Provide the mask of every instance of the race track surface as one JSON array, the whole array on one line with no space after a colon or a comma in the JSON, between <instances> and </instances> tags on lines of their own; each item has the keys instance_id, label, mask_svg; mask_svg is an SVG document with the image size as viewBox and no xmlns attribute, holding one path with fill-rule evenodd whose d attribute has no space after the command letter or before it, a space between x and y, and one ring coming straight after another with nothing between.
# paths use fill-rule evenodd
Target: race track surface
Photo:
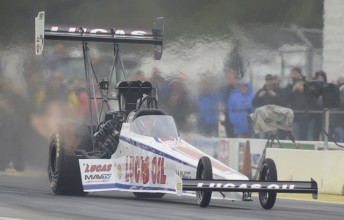
<instances>
[{"instance_id":1,"label":"race track surface","mask_svg":"<svg viewBox=\"0 0 344 220\"><path fill-rule=\"evenodd\" d=\"M344 205L330 203L299 201L283 199L278 199L275 206L272 210L266 210L262 209L256 197L253 202L234 202L219 200L211 200L211 206L204 208L199 208L195 203L194 198L188 197L180 197L169 195L161 199L138 199L130 193L108 192L110 193L93 193L84 197L66 196L58 196L52 193L49 187L47 178L42 176L38 177L20 176L16 176L4 174L0 174L0 220L7 219L84 219L138 219L142 220L147 219L176 219L180 220L185 219L236 219L240 220L249 219L269 219L273 220L288 219L307 219L311 220L318 219L333 219L344 220Z\"/></svg>"}]
</instances>

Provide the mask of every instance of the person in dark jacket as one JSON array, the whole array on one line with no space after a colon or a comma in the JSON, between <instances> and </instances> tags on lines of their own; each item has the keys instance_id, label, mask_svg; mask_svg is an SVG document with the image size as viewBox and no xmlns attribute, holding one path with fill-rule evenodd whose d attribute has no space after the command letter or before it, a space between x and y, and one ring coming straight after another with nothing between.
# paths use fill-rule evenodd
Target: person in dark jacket
<instances>
[{"instance_id":1,"label":"person in dark jacket","mask_svg":"<svg viewBox=\"0 0 344 220\"><path fill-rule=\"evenodd\" d=\"M253 100L253 104L255 107L259 107L270 104L281 105L282 105L281 93L280 88L275 85L273 80L274 80L273 76L271 74L267 74L265 77L265 83L263 87L257 91L257 92Z\"/></svg>"},{"instance_id":2,"label":"person in dark jacket","mask_svg":"<svg viewBox=\"0 0 344 220\"><path fill-rule=\"evenodd\" d=\"M332 114L330 116L330 132L333 138L336 142L344 143L344 113L343 115L344 109L344 77L340 77L337 79L337 83L339 87L340 97L340 104L338 109L336 110L340 112L342 113Z\"/></svg>"},{"instance_id":3,"label":"person in dark jacket","mask_svg":"<svg viewBox=\"0 0 344 220\"><path fill-rule=\"evenodd\" d=\"M310 113L310 122L309 122L312 129L310 129L310 132L314 132L310 135L312 135L313 140L319 140L319 138L321 133L321 129L323 126L323 114L322 114L324 110L322 97L321 96L317 98L310 98L312 101L312 110L318 111L314 113ZM320 70L320 71L315 72L314 80L323 81L321 82L327 83L327 75L324 71Z\"/></svg>"},{"instance_id":4,"label":"person in dark jacket","mask_svg":"<svg viewBox=\"0 0 344 220\"><path fill-rule=\"evenodd\" d=\"M307 95L304 91L304 85L306 81L304 76L301 74L301 70L297 67L292 69L290 76L292 80L292 83L288 84L285 90L285 99L287 102L287 107L291 108L294 112L293 133L295 140L315 140L314 133L314 122L310 116L309 110L313 110L316 109L317 101L316 99Z\"/></svg>"}]
</instances>

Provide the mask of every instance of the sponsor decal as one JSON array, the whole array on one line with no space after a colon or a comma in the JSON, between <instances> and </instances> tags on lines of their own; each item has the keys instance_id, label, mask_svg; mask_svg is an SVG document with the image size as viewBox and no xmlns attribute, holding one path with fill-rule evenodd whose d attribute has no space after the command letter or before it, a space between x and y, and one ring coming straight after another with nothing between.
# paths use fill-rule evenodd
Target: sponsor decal
<instances>
[{"instance_id":1,"label":"sponsor decal","mask_svg":"<svg viewBox=\"0 0 344 220\"><path fill-rule=\"evenodd\" d=\"M295 187L295 185L289 184L283 184L282 186L275 184L264 185L258 184L244 184L236 185L232 183L213 183L205 184L201 182L197 184L198 189L199 188L207 187L212 188L228 188L247 189L288 189L294 189Z\"/></svg>"},{"instance_id":2,"label":"sponsor decal","mask_svg":"<svg viewBox=\"0 0 344 220\"><path fill-rule=\"evenodd\" d=\"M104 182L109 182L110 179L112 174L88 174L90 175L85 175L85 183L89 183Z\"/></svg>"},{"instance_id":3,"label":"sponsor decal","mask_svg":"<svg viewBox=\"0 0 344 220\"><path fill-rule=\"evenodd\" d=\"M185 179L191 179L191 171L187 171L177 170L176 173L180 178Z\"/></svg>"},{"instance_id":4,"label":"sponsor decal","mask_svg":"<svg viewBox=\"0 0 344 220\"><path fill-rule=\"evenodd\" d=\"M112 168L112 164L94 165L84 164L85 167L86 165L85 171L83 172L88 173L93 173L106 172L110 172Z\"/></svg>"},{"instance_id":5,"label":"sponsor decal","mask_svg":"<svg viewBox=\"0 0 344 220\"><path fill-rule=\"evenodd\" d=\"M148 34L145 31L141 30L129 30L117 29L111 30L111 29L93 28L95 29L87 28L83 28L83 30L80 29L82 28L76 27L70 27L66 29L66 27L51 26L50 31L55 32L62 31L67 31L70 33L88 33L92 34L101 33L108 34L113 33L116 35L124 35L143 36Z\"/></svg>"},{"instance_id":6,"label":"sponsor decal","mask_svg":"<svg viewBox=\"0 0 344 220\"><path fill-rule=\"evenodd\" d=\"M146 184L150 180L152 184L166 184L166 177L164 169L165 169L165 158L161 157L153 157L145 156L147 157L140 156L142 157L136 156L127 156L126 159L125 178L125 182Z\"/></svg>"},{"instance_id":7,"label":"sponsor decal","mask_svg":"<svg viewBox=\"0 0 344 220\"><path fill-rule=\"evenodd\" d=\"M121 180L122 176L122 168L121 164L118 164L117 167L117 175L119 180Z\"/></svg>"}]
</instances>

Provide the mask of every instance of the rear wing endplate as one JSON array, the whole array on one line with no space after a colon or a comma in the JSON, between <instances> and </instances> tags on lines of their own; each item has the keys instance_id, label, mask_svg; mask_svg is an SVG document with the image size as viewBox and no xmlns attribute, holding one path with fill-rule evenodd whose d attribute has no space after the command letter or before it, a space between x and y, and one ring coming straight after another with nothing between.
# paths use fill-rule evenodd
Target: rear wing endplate
<instances>
[{"instance_id":1,"label":"rear wing endplate","mask_svg":"<svg viewBox=\"0 0 344 220\"><path fill-rule=\"evenodd\" d=\"M46 12L42 11L41 12L40 11L35 19L35 51L36 55L41 55L44 47L44 31L45 17L45 13Z\"/></svg>"},{"instance_id":2,"label":"rear wing endplate","mask_svg":"<svg viewBox=\"0 0 344 220\"><path fill-rule=\"evenodd\" d=\"M35 19L35 49L36 55L41 55L44 47L44 39L59 40L90 42L109 42L117 44L122 43L145 44L154 45L154 57L157 61L161 58L162 52L164 29L164 18L160 17L156 19L153 25L153 29L148 29L116 28L94 28L79 26L45 25L45 11L40 11Z\"/></svg>"}]
</instances>

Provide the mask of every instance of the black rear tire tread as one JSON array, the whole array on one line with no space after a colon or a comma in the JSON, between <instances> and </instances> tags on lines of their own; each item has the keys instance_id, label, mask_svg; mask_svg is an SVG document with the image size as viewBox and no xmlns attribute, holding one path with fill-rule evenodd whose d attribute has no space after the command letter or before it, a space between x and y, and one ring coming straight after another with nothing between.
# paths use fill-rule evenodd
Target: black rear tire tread
<instances>
[{"instance_id":1,"label":"black rear tire tread","mask_svg":"<svg viewBox=\"0 0 344 220\"><path fill-rule=\"evenodd\" d=\"M264 160L263 163L262 169L260 175L260 180L263 181L277 181L278 177L277 176L277 171L276 166L273 160L269 158L268 158ZM259 199L261 206L265 209L270 209L275 205L277 193L273 193L261 192L259 194ZM267 170L269 173L267 177L266 179L266 174Z\"/></svg>"},{"instance_id":2,"label":"black rear tire tread","mask_svg":"<svg viewBox=\"0 0 344 220\"><path fill-rule=\"evenodd\" d=\"M57 132L53 137L50 144L49 149L49 159L48 172L50 185L53 192L58 195L70 195L83 196L87 194L83 189L80 171L78 158L75 157L74 154L68 154L64 146L62 132Z\"/></svg>"},{"instance_id":3,"label":"black rear tire tread","mask_svg":"<svg viewBox=\"0 0 344 220\"><path fill-rule=\"evenodd\" d=\"M213 178L212 166L210 158L205 156L201 158L200 158L197 169L196 175L196 179L210 180L214 179ZM211 199L212 191L203 190L201 191L196 191L197 204L201 207L207 207L209 204Z\"/></svg>"}]
</instances>

